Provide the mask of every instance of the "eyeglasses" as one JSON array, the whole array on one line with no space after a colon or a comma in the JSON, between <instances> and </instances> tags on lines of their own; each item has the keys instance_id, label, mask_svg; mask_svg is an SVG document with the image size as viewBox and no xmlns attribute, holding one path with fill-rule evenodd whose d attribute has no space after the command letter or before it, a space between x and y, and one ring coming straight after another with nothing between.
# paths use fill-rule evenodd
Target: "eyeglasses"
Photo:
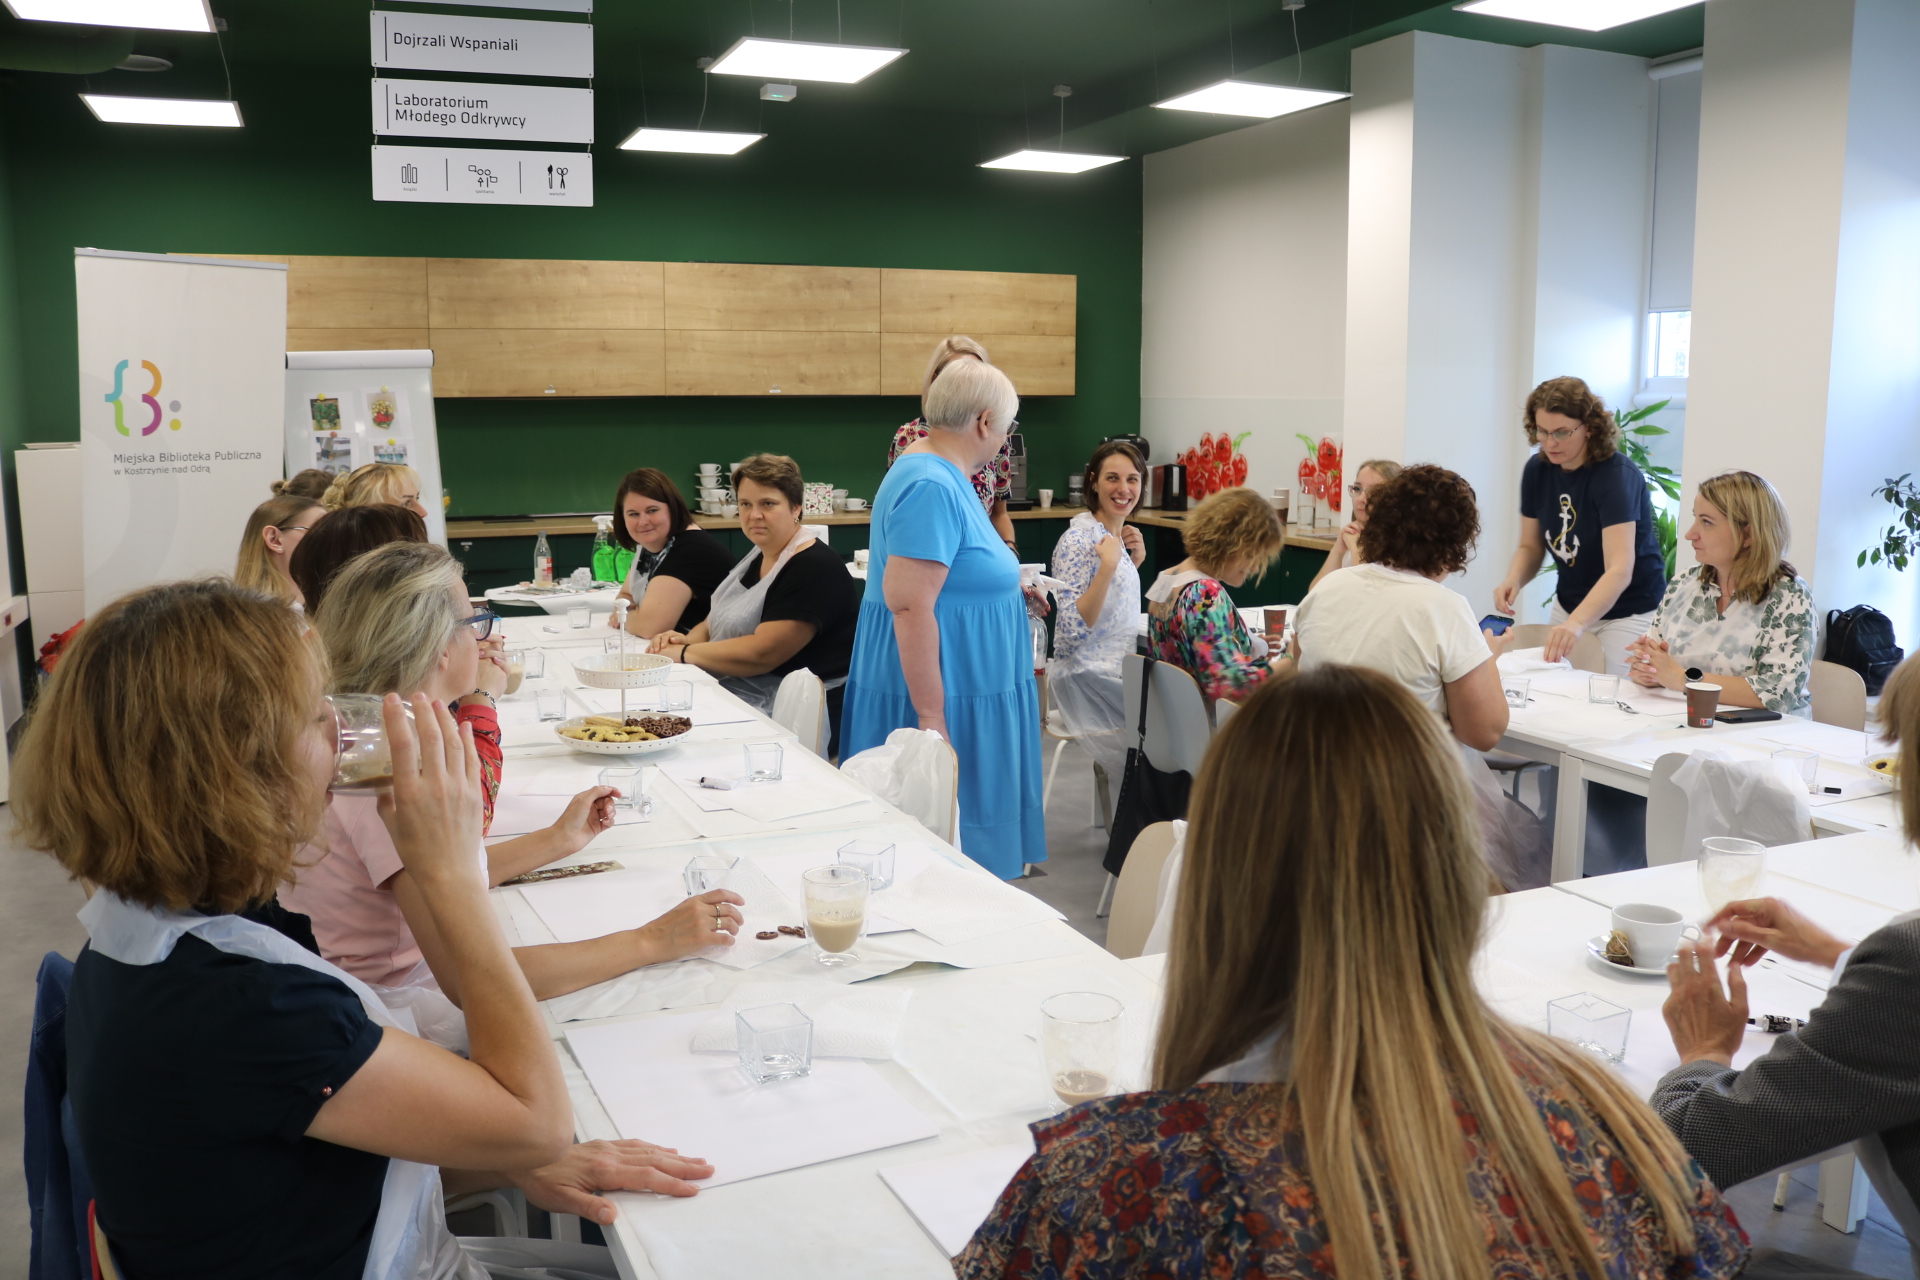
<instances>
[{"instance_id":1,"label":"eyeglasses","mask_svg":"<svg viewBox=\"0 0 1920 1280\"><path fill-rule=\"evenodd\" d=\"M477 639L483 641L489 639L493 631L494 624L501 621L500 616L492 612L481 612L462 620L460 624L472 627Z\"/></svg>"},{"instance_id":2,"label":"eyeglasses","mask_svg":"<svg viewBox=\"0 0 1920 1280\"><path fill-rule=\"evenodd\" d=\"M1360 483L1356 481L1347 486L1350 493L1356 497L1364 494L1364 486Z\"/></svg>"},{"instance_id":3,"label":"eyeglasses","mask_svg":"<svg viewBox=\"0 0 1920 1280\"><path fill-rule=\"evenodd\" d=\"M1581 431L1584 427L1577 427L1548 432L1535 430L1539 438L1552 440L1557 443L1563 443L1573 437Z\"/></svg>"},{"instance_id":4,"label":"eyeglasses","mask_svg":"<svg viewBox=\"0 0 1920 1280\"><path fill-rule=\"evenodd\" d=\"M307 526L276 526L279 532L283 533L292 532L302 532L309 531L311 527Z\"/></svg>"}]
</instances>

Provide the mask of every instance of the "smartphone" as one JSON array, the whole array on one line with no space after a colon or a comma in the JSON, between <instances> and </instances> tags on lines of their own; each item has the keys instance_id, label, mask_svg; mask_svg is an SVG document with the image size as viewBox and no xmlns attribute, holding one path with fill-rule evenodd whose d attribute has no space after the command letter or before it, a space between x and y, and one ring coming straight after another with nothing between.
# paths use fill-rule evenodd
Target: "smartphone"
<instances>
[{"instance_id":1,"label":"smartphone","mask_svg":"<svg viewBox=\"0 0 1920 1280\"><path fill-rule=\"evenodd\" d=\"M1479 626L1482 631L1490 631L1496 635L1504 635L1514 622L1514 618L1490 614L1480 620Z\"/></svg>"},{"instance_id":2,"label":"smartphone","mask_svg":"<svg viewBox=\"0 0 1920 1280\"><path fill-rule=\"evenodd\" d=\"M1716 712L1715 719L1723 723L1736 724L1754 723L1778 720L1782 718L1782 713L1759 708L1723 708Z\"/></svg>"}]
</instances>

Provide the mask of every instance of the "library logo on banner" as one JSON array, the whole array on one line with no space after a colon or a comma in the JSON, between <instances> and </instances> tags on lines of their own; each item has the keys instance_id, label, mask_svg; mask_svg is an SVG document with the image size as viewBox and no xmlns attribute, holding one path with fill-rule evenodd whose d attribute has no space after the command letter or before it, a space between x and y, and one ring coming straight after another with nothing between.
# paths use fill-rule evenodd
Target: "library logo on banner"
<instances>
[{"instance_id":1,"label":"library logo on banner","mask_svg":"<svg viewBox=\"0 0 1920 1280\"><path fill-rule=\"evenodd\" d=\"M139 430L140 436L150 436L159 428L165 416L158 396L163 387L163 376L158 366L151 361L142 359L138 364L151 378L151 386L138 396L139 404L150 411L151 417ZM131 436L133 432L126 420L126 376L132 363L130 359L121 359L113 371L113 390L104 396L104 401L113 405L115 430L122 436ZM175 398L166 405L166 411L175 414L180 412L181 402ZM176 416L168 422L170 430L181 430L182 421Z\"/></svg>"}]
</instances>

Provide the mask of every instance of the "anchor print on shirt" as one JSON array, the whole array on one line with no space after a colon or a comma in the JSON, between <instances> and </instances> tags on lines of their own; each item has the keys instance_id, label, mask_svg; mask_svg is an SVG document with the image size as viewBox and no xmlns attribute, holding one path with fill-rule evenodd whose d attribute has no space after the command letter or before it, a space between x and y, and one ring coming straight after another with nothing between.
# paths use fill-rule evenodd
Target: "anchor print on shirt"
<instances>
[{"instance_id":1,"label":"anchor print on shirt","mask_svg":"<svg viewBox=\"0 0 1920 1280\"><path fill-rule=\"evenodd\" d=\"M1569 494L1560 494L1559 501L1561 528L1559 534L1549 539L1549 548L1554 556L1565 565L1570 566L1576 563L1581 540L1571 532L1577 516Z\"/></svg>"}]
</instances>

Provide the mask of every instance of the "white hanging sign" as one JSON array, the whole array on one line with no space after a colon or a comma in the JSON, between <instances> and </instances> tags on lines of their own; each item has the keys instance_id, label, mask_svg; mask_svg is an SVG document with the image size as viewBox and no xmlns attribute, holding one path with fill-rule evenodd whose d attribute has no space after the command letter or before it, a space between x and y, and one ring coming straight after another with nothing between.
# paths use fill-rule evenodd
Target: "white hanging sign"
<instances>
[{"instance_id":1,"label":"white hanging sign","mask_svg":"<svg viewBox=\"0 0 1920 1280\"><path fill-rule=\"evenodd\" d=\"M593 10L593 0L419 0L423 3L442 4L458 4L464 7L483 7L582 13L591 14Z\"/></svg>"},{"instance_id":2,"label":"white hanging sign","mask_svg":"<svg viewBox=\"0 0 1920 1280\"><path fill-rule=\"evenodd\" d=\"M373 199L380 201L489 204L533 204L572 207L593 206L593 158L590 153L375 145L372 149Z\"/></svg>"},{"instance_id":3,"label":"white hanging sign","mask_svg":"<svg viewBox=\"0 0 1920 1280\"><path fill-rule=\"evenodd\" d=\"M379 69L400 68L474 73L587 79L593 77L593 27L587 23L486 18L456 15L375 11L370 14L372 64Z\"/></svg>"},{"instance_id":4,"label":"white hanging sign","mask_svg":"<svg viewBox=\"0 0 1920 1280\"><path fill-rule=\"evenodd\" d=\"M372 81L372 131L379 135L478 138L511 142L556 142L589 143L593 141L593 90L513 84L452 82L377 78Z\"/></svg>"}]
</instances>

